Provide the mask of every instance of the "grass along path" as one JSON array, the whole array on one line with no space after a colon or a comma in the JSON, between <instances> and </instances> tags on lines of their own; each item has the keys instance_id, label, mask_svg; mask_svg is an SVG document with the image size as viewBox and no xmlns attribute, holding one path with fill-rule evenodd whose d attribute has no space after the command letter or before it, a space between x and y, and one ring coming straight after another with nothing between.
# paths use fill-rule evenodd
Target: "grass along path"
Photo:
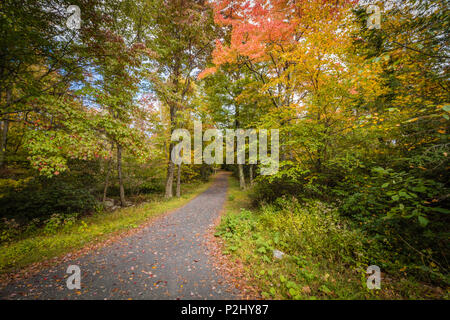
<instances>
[{"instance_id":1,"label":"grass along path","mask_svg":"<svg viewBox=\"0 0 450 320\"><path fill-rule=\"evenodd\" d=\"M90 245L98 244L112 238L136 229L153 218L159 216L182 206L209 188L215 178L211 178L209 182L202 184L190 184L183 186L184 191L181 197L167 200L161 198L153 201L132 207L119 209L112 212L101 212L83 218L71 225L62 226L52 234L46 234L44 230L39 229L34 236L4 244L0 248L0 273L3 279L9 273L16 272L30 265L52 259L49 263L56 263L59 257Z\"/></svg>"},{"instance_id":2,"label":"grass along path","mask_svg":"<svg viewBox=\"0 0 450 320\"><path fill-rule=\"evenodd\" d=\"M243 271L241 276L247 278L246 282L264 299L426 299L447 298L432 288L406 277L396 277L383 273L382 277L381 290L369 290L366 285L366 267L371 263L367 257L368 247L360 230L350 228L334 209L320 202L314 202L302 204L293 204L286 199L280 201L276 205L268 205L257 209L250 207L249 190L243 191L239 190L239 182L230 176L229 189L224 213L215 235L221 238L224 244L223 253L228 255L232 265L241 264ZM285 253L282 259L275 259L272 254L275 248Z\"/></svg>"}]
</instances>

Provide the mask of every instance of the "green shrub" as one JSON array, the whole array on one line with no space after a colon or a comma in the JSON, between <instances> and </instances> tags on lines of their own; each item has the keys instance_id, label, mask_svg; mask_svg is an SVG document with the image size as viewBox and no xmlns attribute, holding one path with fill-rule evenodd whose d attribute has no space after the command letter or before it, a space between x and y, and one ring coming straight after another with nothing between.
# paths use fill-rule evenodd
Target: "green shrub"
<instances>
[{"instance_id":1,"label":"green shrub","mask_svg":"<svg viewBox=\"0 0 450 320\"><path fill-rule=\"evenodd\" d=\"M288 198L294 197L301 202L309 203L313 199L332 204L337 208L336 213L340 214L354 230L359 229L364 232L373 245L367 250L367 256L378 265L393 274L404 274L400 270L408 269L408 274L419 280L436 283L440 285L447 282L448 265L446 253L450 251L449 232L450 219L449 190L446 181L435 179L433 172L418 168L416 163L408 169L401 165L397 168L383 168L372 163L367 163L351 158L356 163L352 166L348 161L334 162L335 169L324 167L320 173L304 170L298 165L285 161L276 175L258 178L258 182L249 195L255 205L270 204L283 212L285 206L277 204L284 196ZM399 159L400 164L404 163L405 159Z\"/></svg>"},{"instance_id":2,"label":"green shrub","mask_svg":"<svg viewBox=\"0 0 450 320\"><path fill-rule=\"evenodd\" d=\"M240 239L249 234L258 234L257 245L257 253L266 255L270 258L273 249L279 249L293 256L305 255L322 257L333 263L343 266L358 266L368 262L369 258L365 253L367 246L365 234L358 230L351 230L335 208L318 201L303 204L299 204L295 198L290 199L283 197L277 199L274 204L265 205L256 213L243 209L239 215L228 215L223 218L216 234L230 240L233 245L230 247L236 246Z\"/></svg>"},{"instance_id":3,"label":"green shrub","mask_svg":"<svg viewBox=\"0 0 450 320\"><path fill-rule=\"evenodd\" d=\"M382 254L396 257L390 259L374 252L372 256L377 256L378 263L394 273L406 266L410 275L414 275L417 279L441 283L445 281L445 274L448 267L446 252L450 252L450 244L448 240L450 223L448 205L448 200L439 200L441 194L445 193L446 186L440 182L422 177L413 172L398 171L376 167L369 174L349 177L333 190L338 199L340 213L352 219L358 227L364 230L385 249Z\"/></svg>"},{"instance_id":4,"label":"green shrub","mask_svg":"<svg viewBox=\"0 0 450 320\"><path fill-rule=\"evenodd\" d=\"M35 218L42 220L48 219L53 213L82 213L93 210L97 202L93 196L88 190L80 188L76 185L65 181L58 181L55 179L45 183L39 183L36 181L19 190L12 190L0 198L0 217L13 218L21 224L25 224Z\"/></svg>"},{"instance_id":5,"label":"green shrub","mask_svg":"<svg viewBox=\"0 0 450 320\"><path fill-rule=\"evenodd\" d=\"M153 181L149 181L145 182L139 186L138 191L138 193L148 194L155 193L160 193L164 191L164 185L162 180L151 180Z\"/></svg>"},{"instance_id":6,"label":"green shrub","mask_svg":"<svg viewBox=\"0 0 450 320\"><path fill-rule=\"evenodd\" d=\"M78 214L62 214L56 213L51 215L49 219L47 219L44 223L43 232L47 235L51 235L62 229L68 230L71 226L75 224L77 220Z\"/></svg>"},{"instance_id":7,"label":"green shrub","mask_svg":"<svg viewBox=\"0 0 450 320\"><path fill-rule=\"evenodd\" d=\"M364 243L365 235L359 231L350 229L344 219L340 217L336 208L319 201L313 201L301 204L294 198L290 199L283 197L277 199L274 204L263 206L259 220L264 229L272 231L274 243L279 244L285 251L295 256L300 255L320 256L331 262L344 266L346 265L351 266L360 265L368 259L365 253L364 247L368 244Z\"/></svg>"},{"instance_id":8,"label":"green shrub","mask_svg":"<svg viewBox=\"0 0 450 320\"><path fill-rule=\"evenodd\" d=\"M14 239L18 236L20 235L21 231L20 225L17 223L15 219L11 219L3 218L0 222L0 243L10 241Z\"/></svg>"},{"instance_id":9,"label":"green shrub","mask_svg":"<svg viewBox=\"0 0 450 320\"><path fill-rule=\"evenodd\" d=\"M256 281L263 297L271 299L303 299L321 297L325 298L334 297L347 298L351 295L367 293L360 279L365 273L367 266L372 262L366 250L375 244L369 243L365 234L360 230L351 228L335 207L319 201L311 201L301 204L293 197L280 197L271 204L267 204L254 211L243 209L235 213L230 213L223 217L216 234L224 239L226 244L225 252L235 255L249 266L252 281ZM285 257L279 260L272 257L275 249L285 252Z\"/></svg>"}]
</instances>

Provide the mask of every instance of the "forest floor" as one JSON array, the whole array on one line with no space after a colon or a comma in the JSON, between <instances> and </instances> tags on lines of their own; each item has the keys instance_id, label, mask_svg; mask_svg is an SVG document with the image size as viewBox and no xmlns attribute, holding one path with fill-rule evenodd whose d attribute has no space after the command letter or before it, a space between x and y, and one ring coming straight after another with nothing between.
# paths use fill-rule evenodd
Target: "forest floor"
<instances>
[{"instance_id":1,"label":"forest floor","mask_svg":"<svg viewBox=\"0 0 450 320\"><path fill-rule=\"evenodd\" d=\"M238 299L242 294L224 278L219 266L215 262L207 239L208 231L213 227L219 216L226 198L228 183L228 173L219 173L212 186L179 209L156 218L149 223L116 240L110 241L105 245L85 250L86 254L68 254L60 258L58 263L45 267L38 271L23 274L5 284L0 290L0 299ZM68 290L66 282L69 276L66 272L69 265L78 265L81 271L81 289Z\"/></svg>"}]
</instances>

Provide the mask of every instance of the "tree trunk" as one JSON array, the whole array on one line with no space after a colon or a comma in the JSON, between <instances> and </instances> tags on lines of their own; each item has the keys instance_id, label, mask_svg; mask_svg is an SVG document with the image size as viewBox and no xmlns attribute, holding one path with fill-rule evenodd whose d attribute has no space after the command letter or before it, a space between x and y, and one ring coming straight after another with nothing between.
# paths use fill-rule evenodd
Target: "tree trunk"
<instances>
[{"instance_id":1,"label":"tree trunk","mask_svg":"<svg viewBox=\"0 0 450 320\"><path fill-rule=\"evenodd\" d=\"M107 165L105 181L104 189L103 193L103 197L102 202L104 203L106 201L107 191L109 183L109 179L110 169L111 160L109 160Z\"/></svg>"},{"instance_id":2,"label":"tree trunk","mask_svg":"<svg viewBox=\"0 0 450 320\"><path fill-rule=\"evenodd\" d=\"M173 197L173 187L174 169L174 164L172 160L172 151L174 147L174 143L170 140L169 148L167 173L165 191L165 198L167 199ZM174 94L178 93L179 87L179 82L181 63L178 56L175 59L175 65L173 73L173 78L172 82L173 88L173 92ZM170 116L170 133L171 135L176 127L177 101L172 101L168 103Z\"/></svg>"},{"instance_id":3,"label":"tree trunk","mask_svg":"<svg viewBox=\"0 0 450 320\"><path fill-rule=\"evenodd\" d=\"M240 187L243 191L245 188L245 179L243 167L243 164L238 164L239 178L240 183Z\"/></svg>"},{"instance_id":4,"label":"tree trunk","mask_svg":"<svg viewBox=\"0 0 450 320\"><path fill-rule=\"evenodd\" d=\"M9 129L9 121L7 120L3 120L2 123L1 137L0 146L0 168L2 168L5 166L5 162L7 143L7 137ZM6 95L7 103L9 106L9 104L11 100L11 90L7 88Z\"/></svg>"},{"instance_id":5,"label":"tree trunk","mask_svg":"<svg viewBox=\"0 0 450 320\"><path fill-rule=\"evenodd\" d=\"M181 164L179 164L178 167L177 178L176 195L178 197L182 196L181 195Z\"/></svg>"},{"instance_id":6,"label":"tree trunk","mask_svg":"<svg viewBox=\"0 0 450 320\"><path fill-rule=\"evenodd\" d=\"M2 120L2 132L1 136L0 155L0 168L3 168L5 165L6 148L7 144L7 136L9 128L9 122L8 120L4 120L3 122Z\"/></svg>"},{"instance_id":7,"label":"tree trunk","mask_svg":"<svg viewBox=\"0 0 450 320\"><path fill-rule=\"evenodd\" d=\"M174 144L171 140L169 144L168 157L168 162L167 173L165 189L165 198L168 199L173 197L173 186L174 170L175 170L173 161L172 156L172 151L174 148ZM169 106L170 110L170 123L171 135L175 127L174 128L175 123L175 119L176 109L175 105L171 105Z\"/></svg>"},{"instance_id":8,"label":"tree trunk","mask_svg":"<svg viewBox=\"0 0 450 320\"><path fill-rule=\"evenodd\" d=\"M165 190L165 198L168 198L166 199L173 197L173 185L174 169L174 165L171 161L168 166L167 173L166 183Z\"/></svg>"},{"instance_id":9,"label":"tree trunk","mask_svg":"<svg viewBox=\"0 0 450 320\"><path fill-rule=\"evenodd\" d=\"M239 175L240 189L243 190L245 189L245 179L243 167L243 164L238 164L238 171ZM235 108L235 129L239 129L240 127L240 113L239 106L236 105ZM235 143L235 150L237 150L237 140Z\"/></svg>"},{"instance_id":10,"label":"tree trunk","mask_svg":"<svg viewBox=\"0 0 450 320\"><path fill-rule=\"evenodd\" d=\"M170 143L169 148L169 161L167 169L167 173L165 189L165 198L171 198L173 195L173 187L174 167L174 163L172 162L171 155L173 147L173 143Z\"/></svg>"},{"instance_id":11,"label":"tree trunk","mask_svg":"<svg viewBox=\"0 0 450 320\"><path fill-rule=\"evenodd\" d=\"M119 183L120 197L121 205L124 206L125 206L125 196L123 183L122 168L122 145L121 147L118 143L117 146L117 166Z\"/></svg>"},{"instance_id":12,"label":"tree trunk","mask_svg":"<svg viewBox=\"0 0 450 320\"><path fill-rule=\"evenodd\" d=\"M109 157L107 164L105 182L103 194L103 197L102 202L104 202L106 201L107 191L109 184L110 169L112 160L112 157ZM112 143L111 146L111 154L113 151L114 147L114 143Z\"/></svg>"},{"instance_id":13,"label":"tree trunk","mask_svg":"<svg viewBox=\"0 0 450 320\"><path fill-rule=\"evenodd\" d=\"M104 187L103 196L102 202L104 203L106 201L107 191L109 184L110 169L111 163L111 157L108 161L106 170L105 183Z\"/></svg>"},{"instance_id":14,"label":"tree trunk","mask_svg":"<svg viewBox=\"0 0 450 320\"><path fill-rule=\"evenodd\" d=\"M253 184L253 164L250 164L249 167L249 181L251 187Z\"/></svg>"}]
</instances>

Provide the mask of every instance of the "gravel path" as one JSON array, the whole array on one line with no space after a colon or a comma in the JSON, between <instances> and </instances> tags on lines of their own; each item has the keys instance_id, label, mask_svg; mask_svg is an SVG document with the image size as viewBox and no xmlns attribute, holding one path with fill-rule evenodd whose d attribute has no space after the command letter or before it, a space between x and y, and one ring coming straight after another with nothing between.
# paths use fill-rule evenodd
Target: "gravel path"
<instances>
[{"instance_id":1,"label":"gravel path","mask_svg":"<svg viewBox=\"0 0 450 320\"><path fill-rule=\"evenodd\" d=\"M159 218L135 234L92 252L69 263L62 263L25 280L11 283L0 292L0 299L201 299L239 299L239 292L226 283L220 272L213 264L205 244L204 235L218 216L224 204L227 188L227 173L220 173L211 187L184 206L171 213ZM81 289L69 290L66 285L68 264L78 265L81 270Z\"/></svg>"}]
</instances>

